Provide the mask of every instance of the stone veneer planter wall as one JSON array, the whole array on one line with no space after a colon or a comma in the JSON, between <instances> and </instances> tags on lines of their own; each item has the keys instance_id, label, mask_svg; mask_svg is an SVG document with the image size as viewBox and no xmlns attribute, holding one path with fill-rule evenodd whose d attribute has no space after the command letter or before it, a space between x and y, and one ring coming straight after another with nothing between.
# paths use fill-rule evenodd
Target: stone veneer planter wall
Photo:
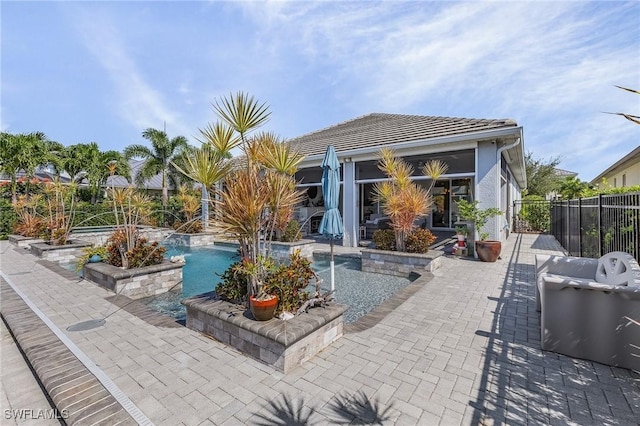
<instances>
[{"instance_id":1,"label":"stone veneer planter wall","mask_svg":"<svg viewBox=\"0 0 640 426\"><path fill-rule=\"evenodd\" d=\"M39 243L34 243L30 244L31 249L31 253L44 260L60 263L66 263L75 262L77 258L83 255L83 248L92 246L92 242L74 239L63 245L52 245L45 242Z\"/></svg>"},{"instance_id":2,"label":"stone veneer planter wall","mask_svg":"<svg viewBox=\"0 0 640 426\"><path fill-rule=\"evenodd\" d=\"M171 245L191 247L205 246L214 244L215 238L214 234L204 233L187 234L185 233L172 233L167 239L167 243Z\"/></svg>"},{"instance_id":3,"label":"stone veneer planter wall","mask_svg":"<svg viewBox=\"0 0 640 426\"><path fill-rule=\"evenodd\" d=\"M283 261L289 260L290 255L299 249L302 257L312 260L313 258L313 240L301 240L294 242L272 242L271 248L272 248L271 254L276 260Z\"/></svg>"},{"instance_id":4,"label":"stone veneer planter wall","mask_svg":"<svg viewBox=\"0 0 640 426\"><path fill-rule=\"evenodd\" d=\"M44 241L43 239L39 238L27 237L19 235L9 235L8 238L10 243L20 248L29 248L30 244L37 243L43 243Z\"/></svg>"},{"instance_id":5,"label":"stone veneer planter wall","mask_svg":"<svg viewBox=\"0 0 640 426\"><path fill-rule=\"evenodd\" d=\"M294 242L272 242L271 249L271 254L273 258L279 261L288 261L291 254L299 249L302 257L313 260L314 250L314 245L315 241L311 240L303 240L305 239ZM219 246L234 247L238 247L239 245L237 241L223 240L216 239L214 244Z\"/></svg>"},{"instance_id":6,"label":"stone veneer planter wall","mask_svg":"<svg viewBox=\"0 0 640 426\"><path fill-rule=\"evenodd\" d=\"M186 324L188 328L201 332L248 355L274 367L286 374L309 359L343 335L343 314L347 308L345 305L334 304L324 308L311 308L308 313L304 313L286 321L275 319L267 321L256 321L244 307L216 299L215 293L211 292L181 301L187 308Z\"/></svg>"},{"instance_id":7,"label":"stone veneer planter wall","mask_svg":"<svg viewBox=\"0 0 640 426\"><path fill-rule=\"evenodd\" d=\"M444 253L431 250L425 254L410 253L371 249L362 249L362 271L390 275L407 277L413 272L431 272L439 267L441 262L440 257Z\"/></svg>"},{"instance_id":8,"label":"stone veneer planter wall","mask_svg":"<svg viewBox=\"0 0 640 426\"><path fill-rule=\"evenodd\" d=\"M109 237L110 237L116 228L115 226L111 227L99 227L95 229L105 228L102 230L95 230L91 232L79 230L74 230L71 234L72 237L84 240L90 242L95 246L104 245ZM156 241L161 242L171 234L172 230L167 228L160 228L141 226L137 228L140 235L146 238L150 241Z\"/></svg>"},{"instance_id":9,"label":"stone veneer planter wall","mask_svg":"<svg viewBox=\"0 0 640 426\"><path fill-rule=\"evenodd\" d=\"M83 277L87 280L91 281L104 288L133 299L137 299L157 295L166 292L172 288L182 289L182 269L184 263L173 263L166 261L161 264L131 269L125 269L104 263L86 263L83 268Z\"/></svg>"}]
</instances>

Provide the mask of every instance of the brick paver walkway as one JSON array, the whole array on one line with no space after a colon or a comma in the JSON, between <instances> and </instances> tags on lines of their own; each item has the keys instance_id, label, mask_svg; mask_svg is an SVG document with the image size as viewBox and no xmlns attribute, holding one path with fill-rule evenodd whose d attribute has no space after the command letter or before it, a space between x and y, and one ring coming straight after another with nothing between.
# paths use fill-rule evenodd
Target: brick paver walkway
<instances>
[{"instance_id":1,"label":"brick paver walkway","mask_svg":"<svg viewBox=\"0 0 640 426\"><path fill-rule=\"evenodd\" d=\"M424 279L424 286L373 327L348 334L300 368L286 375L185 328L168 328L150 324L104 300L111 295L92 284L66 279L35 263L35 257L13 251L6 242L0 243L3 272L62 330L75 323L108 316L105 326L90 331L66 332L73 342L107 373L114 382L155 424L216 425L265 424L278 417L281 425L308 420L310 424L344 424L358 418L373 423L407 425L462 424L637 424L640 417L640 393L636 375L626 371L541 351L534 292L534 254L559 252L560 248L551 236L513 235L503 250L503 258L494 264L447 256L431 279Z\"/></svg>"}]
</instances>

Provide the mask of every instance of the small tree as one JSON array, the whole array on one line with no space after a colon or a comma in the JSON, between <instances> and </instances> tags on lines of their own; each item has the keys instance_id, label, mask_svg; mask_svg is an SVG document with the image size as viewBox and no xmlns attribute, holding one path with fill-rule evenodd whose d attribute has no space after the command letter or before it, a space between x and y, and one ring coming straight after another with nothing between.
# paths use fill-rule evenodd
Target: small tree
<instances>
[{"instance_id":1,"label":"small tree","mask_svg":"<svg viewBox=\"0 0 640 426\"><path fill-rule=\"evenodd\" d=\"M411 179L414 170L412 166L396 156L395 151L389 148L384 148L379 151L378 167L390 180L374 184L374 200L381 203L383 211L390 219L395 235L396 242L395 246L397 251L405 251L405 241L407 237L415 228L415 220L422 216L426 216L433 202L431 192L436 181L448 168L447 164L439 160L434 160L427 162L422 170L423 175L431 179L431 185L426 189L418 185Z\"/></svg>"},{"instance_id":2,"label":"small tree","mask_svg":"<svg viewBox=\"0 0 640 426\"><path fill-rule=\"evenodd\" d=\"M560 157L554 157L547 160L534 158L533 153L528 152L525 157L525 165L527 180L527 195L538 195L544 197L548 194L558 189L559 184L562 179L557 173L556 168L560 163Z\"/></svg>"},{"instance_id":3,"label":"small tree","mask_svg":"<svg viewBox=\"0 0 640 426\"><path fill-rule=\"evenodd\" d=\"M472 222L476 231L478 232L480 240L488 240L489 234L484 229L489 218L492 217L501 215L502 213L499 209L494 207L485 209L478 209L479 200L476 200L472 202L462 199L457 202L460 216L465 220Z\"/></svg>"}]
</instances>

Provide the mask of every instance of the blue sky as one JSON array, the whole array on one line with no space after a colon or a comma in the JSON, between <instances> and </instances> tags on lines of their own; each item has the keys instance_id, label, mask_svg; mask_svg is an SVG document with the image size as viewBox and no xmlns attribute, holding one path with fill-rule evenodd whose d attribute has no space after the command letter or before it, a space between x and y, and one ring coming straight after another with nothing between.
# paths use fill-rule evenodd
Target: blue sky
<instances>
[{"instance_id":1,"label":"blue sky","mask_svg":"<svg viewBox=\"0 0 640 426\"><path fill-rule=\"evenodd\" d=\"M640 126L602 111L640 113L640 96L614 88L615 84L640 90L640 2L288 2L109 2L1 2L1 128L11 133L42 131L50 138L66 145L96 141L102 149L121 150L132 143L145 143L140 134L147 127L162 129L165 122L169 136L184 135L194 144L198 129L216 120L210 102L242 89L270 105L273 117L265 127L288 139L372 112L483 118L512 118L525 128L525 148L539 158L562 156L561 167L579 173L580 178L588 181L640 144Z\"/></svg>"}]
</instances>

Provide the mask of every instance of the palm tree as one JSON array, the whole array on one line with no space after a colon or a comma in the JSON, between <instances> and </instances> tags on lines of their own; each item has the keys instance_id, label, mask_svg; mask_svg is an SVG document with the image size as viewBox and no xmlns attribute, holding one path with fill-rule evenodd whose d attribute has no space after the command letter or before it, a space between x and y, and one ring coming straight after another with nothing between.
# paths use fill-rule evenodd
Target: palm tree
<instances>
[{"instance_id":1,"label":"palm tree","mask_svg":"<svg viewBox=\"0 0 640 426\"><path fill-rule=\"evenodd\" d=\"M99 152L92 163L87 166L86 172L86 176L89 182L92 196L91 202L96 203L101 188L106 185L109 176L118 175L123 177L130 182L130 167L128 161L120 151L110 150L109 151Z\"/></svg>"},{"instance_id":2,"label":"palm tree","mask_svg":"<svg viewBox=\"0 0 640 426\"><path fill-rule=\"evenodd\" d=\"M13 134L2 132L0 136L0 170L4 173L10 176L12 188L12 202L15 202L17 198L17 174L21 171L25 173L28 177L33 177L37 168L39 167L57 163L58 158L58 154L63 148L59 143L48 140L44 133L40 132L35 132L24 134Z\"/></svg>"},{"instance_id":3,"label":"palm tree","mask_svg":"<svg viewBox=\"0 0 640 426\"><path fill-rule=\"evenodd\" d=\"M302 157L274 135L267 132L247 139L247 134L267 121L270 114L265 103L259 104L254 98L240 92L236 95L215 103L214 108L220 117L229 127L219 124L205 128L201 133L205 143L199 152L205 160L199 161L193 156L191 170L182 171L202 184L210 174L209 183L224 176L224 188L208 188L216 191L217 222L221 231L234 236L240 244L241 256L250 262L251 268L247 289L248 295L260 295L265 272L264 265L260 260L260 251L265 257L269 255L269 242L273 235L273 230L285 221L285 217L301 199L302 193L296 190L294 174ZM241 143L244 153L240 159L242 167L232 167L225 154ZM260 242L263 235L267 243L261 251ZM203 176L198 175L197 170L205 172ZM234 139L233 130L239 135Z\"/></svg>"},{"instance_id":4,"label":"palm tree","mask_svg":"<svg viewBox=\"0 0 640 426\"><path fill-rule=\"evenodd\" d=\"M378 166L387 176L391 180L376 183L374 187L374 198L383 206L383 211L391 220L391 225L394 230L396 239L396 247L398 251L404 251L406 237L415 227L414 223L418 217L426 215L432 203L431 191L437 179L446 172L448 166L440 160L435 160L427 162L422 170L423 175L431 179L431 184L429 188L425 189L417 185L411 178L414 170L412 166L396 156L394 151L389 148L382 148L379 154L380 158Z\"/></svg>"},{"instance_id":5,"label":"palm tree","mask_svg":"<svg viewBox=\"0 0 640 426\"><path fill-rule=\"evenodd\" d=\"M85 178L87 177L87 170L90 164L92 164L96 162L100 152L97 143L91 142L90 144L82 143L71 145L65 148L62 154L60 168L68 173L72 181L79 183Z\"/></svg>"},{"instance_id":6,"label":"palm tree","mask_svg":"<svg viewBox=\"0 0 640 426\"><path fill-rule=\"evenodd\" d=\"M224 154L216 151L208 145L203 145L202 147L192 150L189 155L183 158L183 166L174 161L173 166L180 172L191 179L201 184L202 197L202 227L206 230L208 219L209 190L229 172L231 165Z\"/></svg>"},{"instance_id":7,"label":"palm tree","mask_svg":"<svg viewBox=\"0 0 640 426\"><path fill-rule=\"evenodd\" d=\"M151 143L152 149L142 145L136 144L126 147L124 151L124 155L127 160L134 158L141 158L145 160L140 170L135 178L137 184L142 185L144 181L158 174L161 174L162 180L162 206L166 209L168 198L168 186L169 176L172 172L171 162L179 155L182 150L187 149L188 145L187 139L183 136L179 136L169 139L166 132L151 128L147 128L141 135Z\"/></svg>"}]
</instances>

